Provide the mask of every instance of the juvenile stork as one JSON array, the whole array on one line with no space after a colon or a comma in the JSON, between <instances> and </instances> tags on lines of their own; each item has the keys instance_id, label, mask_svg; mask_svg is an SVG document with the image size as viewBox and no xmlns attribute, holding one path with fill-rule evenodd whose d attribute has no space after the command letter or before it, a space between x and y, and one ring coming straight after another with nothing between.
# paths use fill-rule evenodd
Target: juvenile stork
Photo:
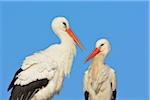
<instances>
[{"instance_id":1,"label":"juvenile stork","mask_svg":"<svg viewBox=\"0 0 150 100\"><path fill-rule=\"evenodd\" d=\"M92 59L92 61L90 65L88 70L85 72L84 79L84 94L85 100L115 100L116 98L116 82L115 71L107 65L103 63L106 57L110 50L110 44L108 40L106 39L101 39L96 42L96 48L85 61L85 63L91 59Z\"/></svg>"},{"instance_id":2,"label":"juvenile stork","mask_svg":"<svg viewBox=\"0 0 150 100\"><path fill-rule=\"evenodd\" d=\"M58 94L61 89L63 84L64 76L66 76L70 74L73 59L75 55L76 51L75 43L81 47L83 50L83 47L78 40L71 30L69 26L69 24L66 18L62 17L56 17L52 22L52 29L56 35L60 38L61 42L60 44L56 44L52 45L46 49L25 58L21 67L16 73L11 83L8 88L8 92L11 88L12 89L11 93L10 100L51 100L54 95Z\"/></svg>"}]
</instances>

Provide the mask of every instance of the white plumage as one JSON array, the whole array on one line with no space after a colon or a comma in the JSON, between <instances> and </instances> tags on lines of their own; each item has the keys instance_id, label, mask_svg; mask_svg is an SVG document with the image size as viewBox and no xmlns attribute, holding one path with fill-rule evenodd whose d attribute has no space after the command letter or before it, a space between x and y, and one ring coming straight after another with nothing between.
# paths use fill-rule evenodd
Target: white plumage
<instances>
[{"instance_id":1,"label":"white plumage","mask_svg":"<svg viewBox=\"0 0 150 100\"><path fill-rule=\"evenodd\" d=\"M85 99L88 100L115 100L116 98L116 80L115 71L111 68L108 65L104 64L104 60L108 53L109 53L110 49L110 45L108 41L109 40L104 39L100 39L96 44L96 48L91 55L87 58L85 62L86 62L92 58L94 58L93 59L90 65L88 70L85 72L84 79L84 91Z\"/></svg>"},{"instance_id":2,"label":"white plumage","mask_svg":"<svg viewBox=\"0 0 150 100\"><path fill-rule=\"evenodd\" d=\"M64 76L66 76L70 74L71 66L72 66L72 62L76 52L75 43L76 43L82 48L83 48L79 41L78 40L74 35L72 32L69 27L68 21L63 17L58 17L53 20L52 24L52 28L56 35L60 38L61 42L60 44L55 44L44 50L34 54L28 57L26 57L21 67L21 71L17 72L11 84L10 85L8 90L12 88L13 88L11 94L10 99L13 100L18 100L16 99L23 100L31 100L29 99L36 100L45 100L50 99L61 90L63 84Z\"/></svg>"}]
</instances>

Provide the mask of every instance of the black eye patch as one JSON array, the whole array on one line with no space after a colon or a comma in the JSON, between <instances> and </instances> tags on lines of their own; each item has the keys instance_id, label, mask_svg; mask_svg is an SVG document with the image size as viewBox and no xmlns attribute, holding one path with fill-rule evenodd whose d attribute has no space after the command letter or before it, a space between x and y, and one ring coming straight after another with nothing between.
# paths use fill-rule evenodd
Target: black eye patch
<instances>
[{"instance_id":1,"label":"black eye patch","mask_svg":"<svg viewBox=\"0 0 150 100\"><path fill-rule=\"evenodd\" d=\"M99 45L101 46L105 45L103 44Z\"/></svg>"},{"instance_id":2,"label":"black eye patch","mask_svg":"<svg viewBox=\"0 0 150 100\"><path fill-rule=\"evenodd\" d=\"M63 24L66 28L67 26L65 22L64 21Z\"/></svg>"}]
</instances>

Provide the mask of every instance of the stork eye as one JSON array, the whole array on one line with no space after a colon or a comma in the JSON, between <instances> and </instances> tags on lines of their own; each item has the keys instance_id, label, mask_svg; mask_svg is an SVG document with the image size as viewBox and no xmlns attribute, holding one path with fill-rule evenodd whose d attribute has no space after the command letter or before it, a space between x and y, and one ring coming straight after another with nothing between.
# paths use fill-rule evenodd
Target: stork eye
<instances>
[{"instance_id":1,"label":"stork eye","mask_svg":"<svg viewBox=\"0 0 150 100\"><path fill-rule=\"evenodd\" d=\"M101 46L105 45L103 44L99 45Z\"/></svg>"},{"instance_id":2,"label":"stork eye","mask_svg":"<svg viewBox=\"0 0 150 100\"><path fill-rule=\"evenodd\" d=\"M63 22L63 24L65 27L66 29L67 27L67 26L65 22Z\"/></svg>"}]
</instances>

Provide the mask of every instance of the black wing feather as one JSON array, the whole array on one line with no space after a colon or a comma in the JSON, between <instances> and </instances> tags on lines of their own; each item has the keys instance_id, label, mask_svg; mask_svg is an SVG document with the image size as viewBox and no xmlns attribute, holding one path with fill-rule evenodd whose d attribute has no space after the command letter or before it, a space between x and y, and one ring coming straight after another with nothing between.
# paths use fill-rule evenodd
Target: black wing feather
<instances>
[{"instance_id":1,"label":"black wing feather","mask_svg":"<svg viewBox=\"0 0 150 100\"><path fill-rule=\"evenodd\" d=\"M116 95L117 93L116 88L112 93L112 95L111 100L116 100Z\"/></svg>"},{"instance_id":2,"label":"black wing feather","mask_svg":"<svg viewBox=\"0 0 150 100\"><path fill-rule=\"evenodd\" d=\"M40 80L34 81L26 85L20 86L22 85L14 85L12 90L11 95L9 100L31 100L31 99L34 95L35 94L43 87L46 87L49 81L49 80L45 78L46 79L42 79Z\"/></svg>"},{"instance_id":3,"label":"black wing feather","mask_svg":"<svg viewBox=\"0 0 150 100\"><path fill-rule=\"evenodd\" d=\"M84 94L85 100L88 100L89 96L89 92L87 91L85 91Z\"/></svg>"},{"instance_id":4,"label":"black wing feather","mask_svg":"<svg viewBox=\"0 0 150 100\"><path fill-rule=\"evenodd\" d=\"M10 84L7 90L8 92L14 85L14 83L17 79L17 77L16 77L19 73L23 71L21 68L15 73L15 74L13 79Z\"/></svg>"},{"instance_id":5,"label":"black wing feather","mask_svg":"<svg viewBox=\"0 0 150 100\"><path fill-rule=\"evenodd\" d=\"M113 91L112 92L111 100L116 100L116 96L117 92L116 89ZM112 84L111 82L111 86L112 88Z\"/></svg>"}]
</instances>

